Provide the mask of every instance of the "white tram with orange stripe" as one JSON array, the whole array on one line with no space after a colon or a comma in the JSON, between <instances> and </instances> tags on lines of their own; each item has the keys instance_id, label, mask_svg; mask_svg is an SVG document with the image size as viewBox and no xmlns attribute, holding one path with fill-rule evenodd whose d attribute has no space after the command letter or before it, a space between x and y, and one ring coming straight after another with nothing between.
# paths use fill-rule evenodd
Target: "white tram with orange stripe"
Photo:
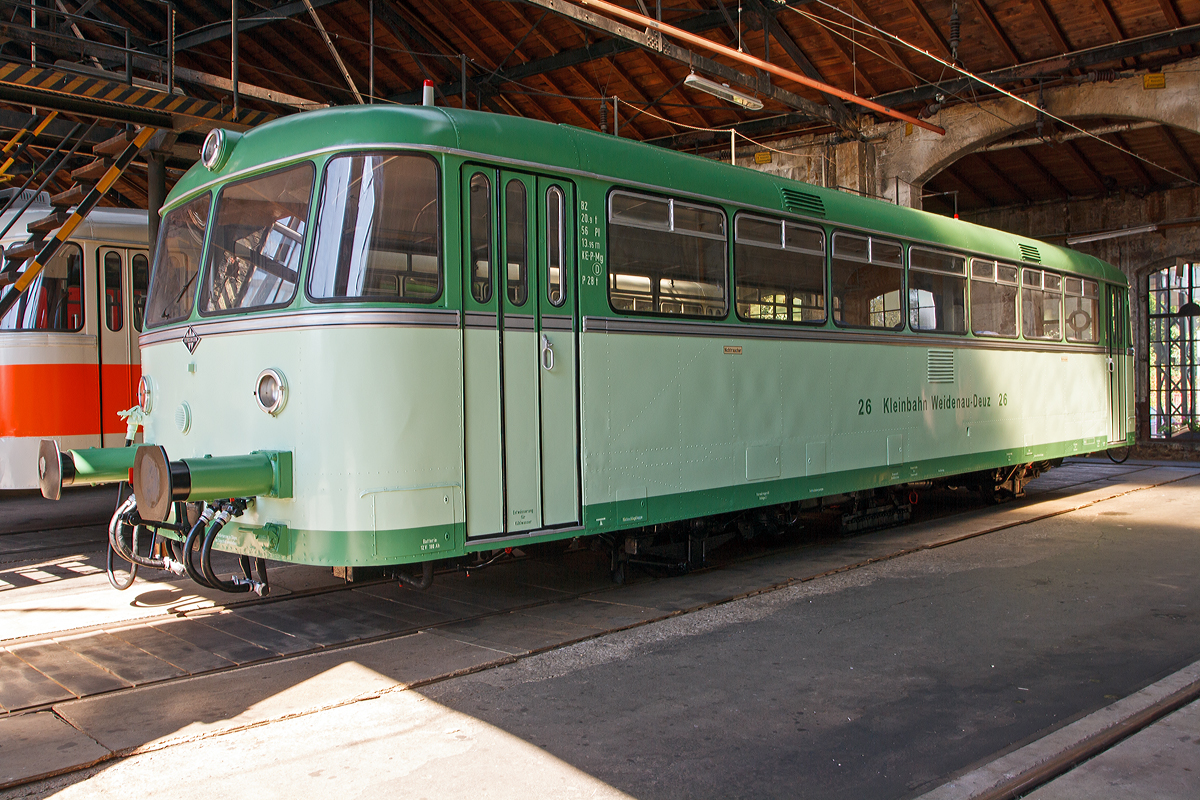
<instances>
[{"instance_id":1,"label":"white tram with orange stripe","mask_svg":"<svg viewBox=\"0 0 1200 800\"><path fill-rule=\"evenodd\" d=\"M138 336L142 329L149 270L147 211L97 207L87 216L16 303L0 320L0 490L37 488L36 456L41 439L56 439L62 448L117 447L124 445L126 426L117 412L136 406L136 390L140 377ZM27 224L52 212L44 192L14 222L12 218L26 202L19 200L0 219L0 229L9 228L0 241L5 247L28 240Z\"/></svg>"}]
</instances>

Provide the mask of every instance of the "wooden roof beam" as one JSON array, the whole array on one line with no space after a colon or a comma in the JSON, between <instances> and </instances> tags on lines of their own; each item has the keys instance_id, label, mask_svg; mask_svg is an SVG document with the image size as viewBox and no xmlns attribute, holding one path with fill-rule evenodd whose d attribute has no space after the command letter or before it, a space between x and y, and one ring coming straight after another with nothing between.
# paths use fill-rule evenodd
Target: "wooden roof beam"
<instances>
[{"instance_id":1,"label":"wooden roof beam","mask_svg":"<svg viewBox=\"0 0 1200 800\"><path fill-rule=\"evenodd\" d=\"M765 8L759 0L750 0L751 8L757 12L764 24L764 35L775 39L787 55L803 73L814 79L823 80L822 76L797 43L777 19L777 10ZM850 115L844 103L837 97L825 94L826 100L835 113L843 120L848 120ZM873 88L867 87L870 94L876 93Z\"/></svg>"},{"instance_id":2,"label":"wooden roof beam","mask_svg":"<svg viewBox=\"0 0 1200 800\"><path fill-rule=\"evenodd\" d=\"M1042 22L1043 26L1060 53L1068 53L1072 49L1067 42L1061 29L1044 0L1030 0L1036 14Z\"/></svg>"},{"instance_id":3,"label":"wooden roof beam","mask_svg":"<svg viewBox=\"0 0 1200 800\"><path fill-rule=\"evenodd\" d=\"M980 152L976 154L981 164L991 177L999 184L1005 187L1027 204L1033 202L1033 198L1014 182L1007 177L1002 170L998 169L993 163L988 153L984 152Z\"/></svg>"},{"instance_id":4,"label":"wooden roof beam","mask_svg":"<svg viewBox=\"0 0 1200 800\"><path fill-rule=\"evenodd\" d=\"M1169 31L1137 37L1114 43L1054 56L980 74L979 78L993 84L1002 85L1088 67L1122 59L1200 43L1200 23ZM930 85L890 93L874 98L880 104L895 106L927 101L939 94L955 95L967 90L972 82L967 78L958 78Z\"/></svg>"},{"instance_id":5,"label":"wooden roof beam","mask_svg":"<svg viewBox=\"0 0 1200 800\"><path fill-rule=\"evenodd\" d=\"M1188 178L1194 181L1200 180L1200 166L1193 160L1179 141L1177 136L1171 128L1163 125L1160 129L1163 137L1166 141L1168 146L1180 161Z\"/></svg>"},{"instance_id":6,"label":"wooden roof beam","mask_svg":"<svg viewBox=\"0 0 1200 800\"><path fill-rule=\"evenodd\" d=\"M1021 64L1021 59L1013 44L988 7L983 0L969 0L994 38L1013 64Z\"/></svg>"},{"instance_id":7,"label":"wooden roof beam","mask_svg":"<svg viewBox=\"0 0 1200 800\"><path fill-rule=\"evenodd\" d=\"M1072 194L1035 156L1030 148L1016 148L1016 152L1023 156L1026 160L1040 176L1042 180L1054 187L1065 199L1070 199Z\"/></svg>"},{"instance_id":8,"label":"wooden roof beam","mask_svg":"<svg viewBox=\"0 0 1200 800\"><path fill-rule=\"evenodd\" d=\"M1148 191L1153 189L1162 184L1153 178L1139 159L1131 154L1131 149L1123 135L1119 133L1115 133L1100 138L1112 140L1122 150L1121 155L1135 174Z\"/></svg>"},{"instance_id":9,"label":"wooden roof beam","mask_svg":"<svg viewBox=\"0 0 1200 800\"><path fill-rule=\"evenodd\" d=\"M1098 189L1100 194L1104 194L1109 191L1109 187L1104 181L1101 175L1087 159L1079 149L1074 140L1058 145L1063 148L1063 152L1067 153L1071 159L1081 170L1092 184Z\"/></svg>"},{"instance_id":10,"label":"wooden roof beam","mask_svg":"<svg viewBox=\"0 0 1200 800\"><path fill-rule=\"evenodd\" d=\"M759 76L752 76L667 41L659 32L636 29L579 7L564 0L527 0L530 4L547 8L578 23L603 31L611 36L629 41L641 48L679 63L683 63L728 82L748 88L808 115L812 118L840 125L835 119L832 110L772 84Z\"/></svg>"}]
</instances>

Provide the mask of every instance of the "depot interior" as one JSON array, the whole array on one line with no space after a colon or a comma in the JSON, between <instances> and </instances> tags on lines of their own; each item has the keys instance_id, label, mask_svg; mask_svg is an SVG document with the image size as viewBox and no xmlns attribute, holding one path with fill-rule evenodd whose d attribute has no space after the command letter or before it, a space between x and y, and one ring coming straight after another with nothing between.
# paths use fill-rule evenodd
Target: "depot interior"
<instances>
[{"instance_id":1,"label":"depot interior","mask_svg":"<svg viewBox=\"0 0 1200 800\"><path fill-rule=\"evenodd\" d=\"M1137 451L1144 457L1193 457L1200 444L1196 348L1200 320L1200 115L1200 0L1091 0L1068 4L1034 0L852 0L624 0L624 16L599 16L570 0L221 0L0 0L0 132L4 202L31 190L56 194L71 190L71 171L92 161L89 148L130 126L153 127L158 133L104 196L104 205L150 209L152 242L165 192L196 161L205 135L216 126L240 131L281 116L323 107L364 103L421 103L427 82L435 103L574 125L1010 231L1090 253L1121 268L1133 287Z\"/></svg>"}]
</instances>

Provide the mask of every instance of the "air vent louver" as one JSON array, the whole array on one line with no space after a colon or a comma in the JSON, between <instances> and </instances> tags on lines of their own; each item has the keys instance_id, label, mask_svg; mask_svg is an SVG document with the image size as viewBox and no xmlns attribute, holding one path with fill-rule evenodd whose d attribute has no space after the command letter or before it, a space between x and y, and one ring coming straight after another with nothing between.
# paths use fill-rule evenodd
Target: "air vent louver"
<instances>
[{"instance_id":1,"label":"air vent louver","mask_svg":"<svg viewBox=\"0 0 1200 800\"><path fill-rule=\"evenodd\" d=\"M1019 244L1022 260L1034 263L1041 263L1041 259L1039 250L1036 247L1024 244Z\"/></svg>"},{"instance_id":2,"label":"air vent louver","mask_svg":"<svg viewBox=\"0 0 1200 800\"><path fill-rule=\"evenodd\" d=\"M947 349L929 349L927 356L927 378L929 383L955 383L955 366L954 351Z\"/></svg>"},{"instance_id":3,"label":"air vent louver","mask_svg":"<svg viewBox=\"0 0 1200 800\"><path fill-rule=\"evenodd\" d=\"M824 218L826 213L822 199L817 195L790 189L780 188L783 204L786 210L796 213Z\"/></svg>"}]
</instances>

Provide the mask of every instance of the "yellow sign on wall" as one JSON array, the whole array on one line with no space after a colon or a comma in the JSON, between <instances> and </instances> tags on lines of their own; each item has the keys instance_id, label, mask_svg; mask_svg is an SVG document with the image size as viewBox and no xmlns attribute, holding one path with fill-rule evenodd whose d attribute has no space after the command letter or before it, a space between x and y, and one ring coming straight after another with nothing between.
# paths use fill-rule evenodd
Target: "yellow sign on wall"
<instances>
[{"instance_id":1,"label":"yellow sign on wall","mask_svg":"<svg viewBox=\"0 0 1200 800\"><path fill-rule=\"evenodd\" d=\"M757 165L762 165L772 163L772 153L769 151L759 151L754 154L754 160Z\"/></svg>"},{"instance_id":2,"label":"yellow sign on wall","mask_svg":"<svg viewBox=\"0 0 1200 800\"><path fill-rule=\"evenodd\" d=\"M1151 72L1143 75L1143 87L1145 90L1158 89L1164 89L1166 85L1165 76L1162 72Z\"/></svg>"}]
</instances>

